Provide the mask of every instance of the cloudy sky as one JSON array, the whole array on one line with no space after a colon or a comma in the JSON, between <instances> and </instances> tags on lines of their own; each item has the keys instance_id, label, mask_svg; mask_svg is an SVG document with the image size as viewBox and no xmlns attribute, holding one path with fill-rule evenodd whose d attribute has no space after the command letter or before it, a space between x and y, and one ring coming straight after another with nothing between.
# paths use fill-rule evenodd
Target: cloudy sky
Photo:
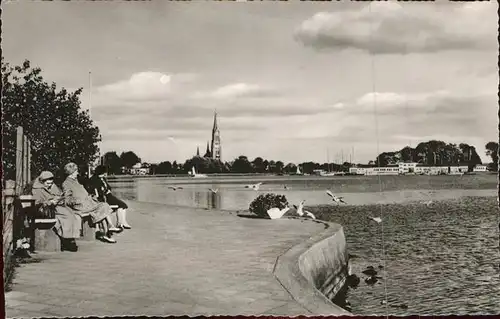
<instances>
[{"instance_id":1,"label":"cloudy sky","mask_svg":"<svg viewBox=\"0 0 500 319\"><path fill-rule=\"evenodd\" d=\"M429 139L439 139L449 142L465 142L475 145L485 161L484 143L498 138L497 3L409 3L295 2L287 3L265 2L243 3L206 2L192 3L158 1L137 3L115 1L107 2L3 3L3 53L8 62L17 64L26 58L42 68L45 79L72 90L83 86L82 107L89 108L88 71L92 71L92 116L102 132L104 151L134 150L144 161L184 160L194 154L198 145L203 153L210 137L214 108L218 111L222 142L223 161L242 155L295 162L310 160L325 162L328 154L331 161L349 158L353 148L355 162L365 162L375 158L377 151L391 151Z\"/></svg>"}]
</instances>

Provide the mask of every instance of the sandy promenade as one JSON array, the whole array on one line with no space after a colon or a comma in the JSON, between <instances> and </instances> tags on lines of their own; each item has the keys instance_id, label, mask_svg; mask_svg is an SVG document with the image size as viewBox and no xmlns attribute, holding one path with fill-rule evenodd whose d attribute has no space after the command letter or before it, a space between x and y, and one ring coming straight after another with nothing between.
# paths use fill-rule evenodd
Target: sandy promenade
<instances>
[{"instance_id":1,"label":"sandy promenade","mask_svg":"<svg viewBox=\"0 0 500 319\"><path fill-rule=\"evenodd\" d=\"M116 236L118 243L114 245L91 241L79 241L80 252L39 253L33 256L42 262L21 265L16 271L11 292L6 293L6 317L137 315L255 314L294 315L309 313L293 300L271 273L277 257L292 247L324 229L324 224L307 221L285 219L273 221L238 217L234 214L198 209L182 208L146 203L132 202L128 219L134 228Z\"/></svg>"}]
</instances>

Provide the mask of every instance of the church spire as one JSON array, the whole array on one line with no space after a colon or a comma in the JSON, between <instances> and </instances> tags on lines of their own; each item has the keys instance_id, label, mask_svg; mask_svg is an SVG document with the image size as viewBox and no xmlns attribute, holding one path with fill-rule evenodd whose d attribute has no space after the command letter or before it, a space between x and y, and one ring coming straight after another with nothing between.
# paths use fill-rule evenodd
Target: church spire
<instances>
[{"instance_id":1,"label":"church spire","mask_svg":"<svg viewBox=\"0 0 500 319\"><path fill-rule=\"evenodd\" d=\"M211 151L210 150L209 143L207 140L207 145L206 152L204 156L205 158L209 158L212 157Z\"/></svg>"},{"instance_id":2,"label":"church spire","mask_svg":"<svg viewBox=\"0 0 500 319\"><path fill-rule=\"evenodd\" d=\"M217 112L215 109L214 114L213 130L213 132L214 132L218 130L217 116Z\"/></svg>"},{"instance_id":3,"label":"church spire","mask_svg":"<svg viewBox=\"0 0 500 319\"><path fill-rule=\"evenodd\" d=\"M198 156L200 156L199 146L197 146L197 151L196 156L200 157Z\"/></svg>"}]
</instances>

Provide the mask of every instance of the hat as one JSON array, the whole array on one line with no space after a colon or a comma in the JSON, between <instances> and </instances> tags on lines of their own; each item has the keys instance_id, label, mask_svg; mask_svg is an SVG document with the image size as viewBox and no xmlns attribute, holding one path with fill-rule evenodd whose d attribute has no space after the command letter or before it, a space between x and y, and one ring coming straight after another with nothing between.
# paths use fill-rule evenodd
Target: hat
<instances>
[{"instance_id":1,"label":"hat","mask_svg":"<svg viewBox=\"0 0 500 319\"><path fill-rule=\"evenodd\" d=\"M41 181L45 181L51 179L55 178L54 177L54 176L51 172L47 171L42 171L39 177L40 182Z\"/></svg>"},{"instance_id":2,"label":"hat","mask_svg":"<svg viewBox=\"0 0 500 319\"><path fill-rule=\"evenodd\" d=\"M75 163L71 162L64 166L64 170L67 175L71 175L73 173L78 170L78 166Z\"/></svg>"}]
</instances>

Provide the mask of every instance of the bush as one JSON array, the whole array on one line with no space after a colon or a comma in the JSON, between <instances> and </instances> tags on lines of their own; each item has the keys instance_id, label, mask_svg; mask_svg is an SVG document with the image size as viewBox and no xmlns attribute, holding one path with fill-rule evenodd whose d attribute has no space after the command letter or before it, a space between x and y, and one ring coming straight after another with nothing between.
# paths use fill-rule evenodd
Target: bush
<instances>
[{"instance_id":1,"label":"bush","mask_svg":"<svg viewBox=\"0 0 500 319\"><path fill-rule=\"evenodd\" d=\"M249 207L249 211L255 214L260 217L269 218L267 211L271 208L276 208L283 209L288 206L288 202L285 196L269 193L267 194L258 196L257 198L253 200Z\"/></svg>"}]
</instances>

